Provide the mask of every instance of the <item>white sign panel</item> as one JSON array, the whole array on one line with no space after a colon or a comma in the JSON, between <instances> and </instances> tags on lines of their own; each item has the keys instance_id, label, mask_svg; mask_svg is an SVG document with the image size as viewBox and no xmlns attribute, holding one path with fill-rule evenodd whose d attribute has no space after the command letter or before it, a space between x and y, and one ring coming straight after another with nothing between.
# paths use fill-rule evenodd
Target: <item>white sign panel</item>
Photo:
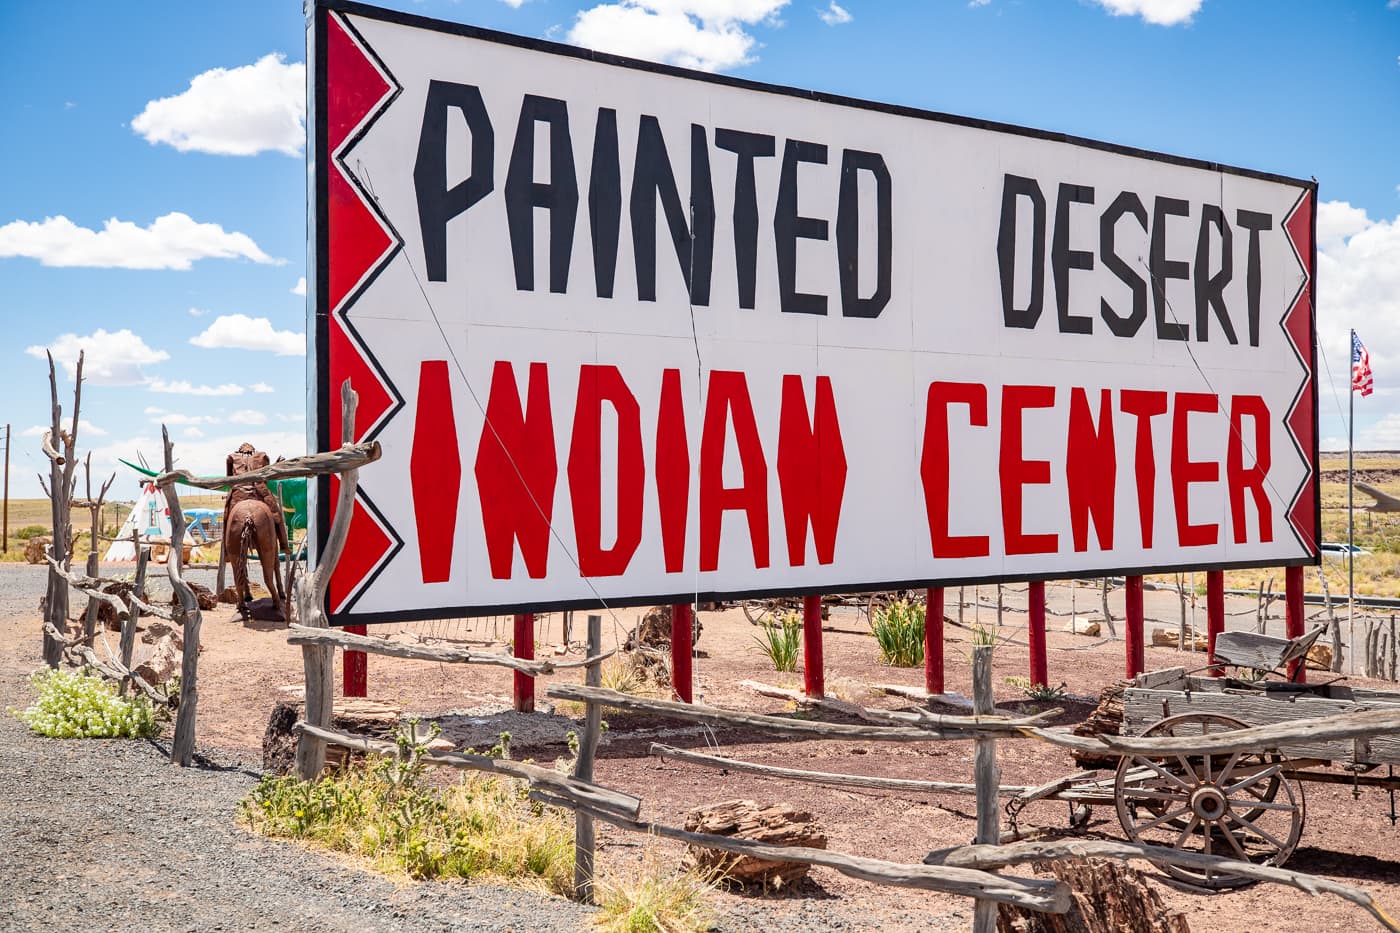
<instances>
[{"instance_id":1,"label":"white sign panel","mask_svg":"<svg viewBox=\"0 0 1400 933\"><path fill-rule=\"evenodd\" d=\"M333 2L314 11L315 289L312 316L316 448L340 444L339 385L348 377L361 398L352 437L380 441L384 458L363 470L350 543L331 590L338 624L474 613L678 601L692 596L845 591L1093 573L1311 563L1318 555L1312 297L1314 183L1016 128L708 76ZM332 497L322 488L315 523L324 536Z\"/></svg>"}]
</instances>

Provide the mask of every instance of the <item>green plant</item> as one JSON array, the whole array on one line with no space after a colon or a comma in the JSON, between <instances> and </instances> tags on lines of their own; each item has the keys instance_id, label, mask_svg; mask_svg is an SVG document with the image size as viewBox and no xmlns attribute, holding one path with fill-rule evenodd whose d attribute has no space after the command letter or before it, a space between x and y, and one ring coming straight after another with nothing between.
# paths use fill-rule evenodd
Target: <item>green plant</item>
<instances>
[{"instance_id":1,"label":"green plant","mask_svg":"<svg viewBox=\"0 0 1400 933\"><path fill-rule=\"evenodd\" d=\"M712 928L715 917L706 904L706 897L715 887L715 878L694 871L673 873L660 869L657 859L647 859L646 863L619 877L602 876L596 887L599 910L595 920L596 927L605 933L701 933Z\"/></svg>"},{"instance_id":2,"label":"green plant","mask_svg":"<svg viewBox=\"0 0 1400 933\"><path fill-rule=\"evenodd\" d=\"M904 600L900 600L877 612L872 623L873 632L879 646L881 662L897 667L914 667L923 664L925 649L925 609L922 605Z\"/></svg>"},{"instance_id":3,"label":"green plant","mask_svg":"<svg viewBox=\"0 0 1400 933\"><path fill-rule=\"evenodd\" d=\"M761 634L753 638L758 647L768 658L778 672L796 672L800 649L802 630L801 621L795 613L784 613L778 623L764 623L760 625Z\"/></svg>"},{"instance_id":4,"label":"green plant","mask_svg":"<svg viewBox=\"0 0 1400 933\"><path fill-rule=\"evenodd\" d=\"M138 738L154 736L160 732L152 705L145 696L119 697L115 688L98 677L81 672L54 669L37 672L29 679L37 699L23 711L9 710L34 731L43 736L58 738Z\"/></svg>"},{"instance_id":5,"label":"green plant","mask_svg":"<svg viewBox=\"0 0 1400 933\"><path fill-rule=\"evenodd\" d=\"M422 879L494 877L509 881L533 880L558 894L572 894L573 868L573 820L562 811L529 801L526 789L514 780L470 773L449 787L434 787L425 781L421 746L401 736L398 755L348 767L310 783L292 777L266 776L240 804L240 818L254 831L271 837L298 839L336 851L364 857L382 872Z\"/></svg>"},{"instance_id":6,"label":"green plant","mask_svg":"<svg viewBox=\"0 0 1400 933\"><path fill-rule=\"evenodd\" d=\"M1028 677L1007 677L1006 683L1021 690L1029 699L1039 702L1056 702L1062 700L1068 695L1067 684L1063 682L1057 686L1053 687L1043 684L1032 683Z\"/></svg>"},{"instance_id":7,"label":"green plant","mask_svg":"<svg viewBox=\"0 0 1400 933\"><path fill-rule=\"evenodd\" d=\"M18 529L12 535L19 540L28 540L38 536L48 534L50 530L44 526L35 524L36 525L28 525Z\"/></svg>"}]
</instances>

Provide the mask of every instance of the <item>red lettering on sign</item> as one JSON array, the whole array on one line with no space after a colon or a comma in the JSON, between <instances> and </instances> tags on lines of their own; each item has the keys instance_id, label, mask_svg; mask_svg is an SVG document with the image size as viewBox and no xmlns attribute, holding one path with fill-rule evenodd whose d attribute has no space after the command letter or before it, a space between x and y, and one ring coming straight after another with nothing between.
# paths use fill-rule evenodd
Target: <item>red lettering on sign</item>
<instances>
[{"instance_id":1,"label":"red lettering on sign","mask_svg":"<svg viewBox=\"0 0 1400 933\"><path fill-rule=\"evenodd\" d=\"M1122 411L1137 418L1134 467L1140 520L1142 547L1152 548L1155 498L1155 459L1152 440L1151 418L1167 412L1167 392L1125 389L1121 394L1120 406Z\"/></svg>"},{"instance_id":2,"label":"red lettering on sign","mask_svg":"<svg viewBox=\"0 0 1400 933\"><path fill-rule=\"evenodd\" d=\"M807 534L810 522L819 564L832 564L847 471L847 466L830 377L817 376L814 408L810 422L802 377L790 374L783 377L777 469L783 508L790 566L805 565Z\"/></svg>"},{"instance_id":3,"label":"red lettering on sign","mask_svg":"<svg viewBox=\"0 0 1400 933\"><path fill-rule=\"evenodd\" d=\"M1188 421L1190 413L1212 413L1218 410L1218 396L1207 393L1177 393L1174 400L1171 464L1171 474L1178 538L1180 546L1200 546L1216 544L1219 539L1219 523L1192 524L1189 520L1189 486L1197 483L1216 482L1219 478L1219 464L1215 461L1193 461L1189 459L1188 442L1189 438Z\"/></svg>"},{"instance_id":4,"label":"red lettering on sign","mask_svg":"<svg viewBox=\"0 0 1400 933\"><path fill-rule=\"evenodd\" d=\"M1252 494L1258 515L1260 542L1272 543L1272 515L1271 504L1264 488L1265 478L1271 465L1270 426L1270 415L1263 399L1258 396L1233 396L1231 402L1229 439L1226 465L1227 483L1235 543L1245 543L1247 539L1244 496L1246 489ZM1254 438L1252 446L1254 465L1247 469L1243 465L1244 458L1242 420L1245 416L1251 417L1254 427Z\"/></svg>"},{"instance_id":5,"label":"red lettering on sign","mask_svg":"<svg viewBox=\"0 0 1400 933\"><path fill-rule=\"evenodd\" d=\"M723 515L725 511L738 510L746 513L756 569L769 566L767 467L751 404L744 372L712 371L709 377L700 453L699 505L700 517L700 571L707 572L717 569ZM734 488L724 487L723 470L728 425L732 423L743 474L742 484Z\"/></svg>"},{"instance_id":6,"label":"red lettering on sign","mask_svg":"<svg viewBox=\"0 0 1400 933\"><path fill-rule=\"evenodd\" d=\"M511 579L514 545L517 540L529 577L539 579L546 575L554 492L558 473L551 416L547 367L545 363L530 363L526 407L522 407L511 362L498 361L494 367L483 427L474 467L492 576L497 579Z\"/></svg>"},{"instance_id":7,"label":"red lettering on sign","mask_svg":"<svg viewBox=\"0 0 1400 933\"><path fill-rule=\"evenodd\" d=\"M656 436L655 468L664 562L667 574L684 570L685 540L689 510L690 475L691 468L679 369L666 369L663 373Z\"/></svg>"},{"instance_id":8,"label":"red lettering on sign","mask_svg":"<svg viewBox=\"0 0 1400 933\"><path fill-rule=\"evenodd\" d=\"M1054 406L1055 390L1052 386L1007 385L1003 388L1001 412L1001 437L999 463L1003 528L1006 555L1054 553L1058 547L1058 535L1054 533L1026 534L1023 530L1024 485L1049 484L1051 480L1049 460L1024 460L1022 414L1026 408L1048 408Z\"/></svg>"},{"instance_id":9,"label":"red lettering on sign","mask_svg":"<svg viewBox=\"0 0 1400 933\"><path fill-rule=\"evenodd\" d=\"M1102 389L1096 429L1086 390L1076 386L1071 393L1066 454L1066 476L1072 534L1075 552L1082 552L1088 549L1089 522L1092 517L1100 551L1113 548L1116 474L1116 453L1110 390Z\"/></svg>"},{"instance_id":10,"label":"red lettering on sign","mask_svg":"<svg viewBox=\"0 0 1400 933\"><path fill-rule=\"evenodd\" d=\"M949 480L950 476L948 420L948 407L953 403L966 404L969 409L969 425L983 427L987 426L987 391L985 385L936 381L929 386L926 407L925 433L920 467L934 558L985 557L989 552L989 537L970 535L954 536L949 534Z\"/></svg>"},{"instance_id":11,"label":"red lettering on sign","mask_svg":"<svg viewBox=\"0 0 1400 933\"><path fill-rule=\"evenodd\" d=\"M580 573L587 577L620 575L624 573L641 540L645 468L641 432L640 407L616 366L582 365L580 372L568 466L568 474ZM616 537L612 548L603 548L601 538L601 416L603 403L611 405L617 415L617 500Z\"/></svg>"},{"instance_id":12,"label":"red lettering on sign","mask_svg":"<svg viewBox=\"0 0 1400 933\"><path fill-rule=\"evenodd\" d=\"M444 582L450 578L461 477L461 461L452 403L449 373L446 360L426 360L421 362L414 433L410 457L410 475L422 579L424 583Z\"/></svg>"}]
</instances>

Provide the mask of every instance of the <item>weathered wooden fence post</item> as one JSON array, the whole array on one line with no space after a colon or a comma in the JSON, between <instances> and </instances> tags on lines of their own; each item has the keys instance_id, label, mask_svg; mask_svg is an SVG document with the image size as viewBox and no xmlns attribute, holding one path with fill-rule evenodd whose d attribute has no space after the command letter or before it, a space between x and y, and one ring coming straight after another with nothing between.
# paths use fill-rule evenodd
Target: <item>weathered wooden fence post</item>
<instances>
[{"instance_id":1,"label":"weathered wooden fence post","mask_svg":"<svg viewBox=\"0 0 1400 933\"><path fill-rule=\"evenodd\" d=\"M927 693L934 695L945 693L944 670L944 604L945 600L943 588L929 588L926 595L925 646L925 688Z\"/></svg>"},{"instance_id":2,"label":"weathered wooden fence post","mask_svg":"<svg viewBox=\"0 0 1400 933\"><path fill-rule=\"evenodd\" d=\"M1032 685L1048 686L1049 679L1046 640L1046 616L1045 583L1041 581L1034 581L1028 584L1028 633L1030 680Z\"/></svg>"},{"instance_id":3,"label":"weathered wooden fence post","mask_svg":"<svg viewBox=\"0 0 1400 933\"><path fill-rule=\"evenodd\" d=\"M176 619L182 626L183 645L179 704L171 750L171 761L182 767L188 766L192 760L195 744L199 642L202 617L194 592L182 577L183 541L186 525L175 480L170 476L162 485L171 521L171 542L167 565L167 573L177 600ZM173 470L173 449L166 428L162 426L164 457L164 474L169 477Z\"/></svg>"},{"instance_id":4,"label":"weathered wooden fence post","mask_svg":"<svg viewBox=\"0 0 1400 933\"><path fill-rule=\"evenodd\" d=\"M80 351L76 364L74 379L74 403L70 431L64 432L61 425L62 410L58 401L56 373L51 353L47 353L51 399L51 424L43 436L42 448L50 463L50 474L45 490L51 500L51 519L53 535L52 553L59 567L51 566L48 574L43 652L44 661L51 668L57 668L63 657L64 644L49 631L57 631L61 638L66 631L69 607L68 583L58 571L71 569L72 543L70 505L75 483L76 453L83 374L84 353Z\"/></svg>"},{"instance_id":5,"label":"weathered wooden fence post","mask_svg":"<svg viewBox=\"0 0 1400 933\"><path fill-rule=\"evenodd\" d=\"M121 666L130 671L133 658L135 637L140 614L137 600L145 600L145 582L150 550L140 542L138 531L133 531L132 540L137 562L133 589L127 600L127 617L123 620L119 644ZM128 680L123 680L122 685L123 692L128 684Z\"/></svg>"},{"instance_id":6,"label":"weathered wooden fence post","mask_svg":"<svg viewBox=\"0 0 1400 933\"><path fill-rule=\"evenodd\" d=\"M692 702L693 692L693 610L691 604L676 604L672 606L671 621L672 685L675 695L685 702Z\"/></svg>"},{"instance_id":7,"label":"weathered wooden fence post","mask_svg":"<svg viewBox=\"0 0 1400 933\"><path fill-rule=\"evenodd\" d=\"M583 902L592 902L595 860L595 829L592 816L578 809L576 816L575 868L574 872L576 896ZM574 774L575 779L592 784L597 745L600 737L602 708L597 702L587 702L584 733L580 740ZM597 658L601 653L601 615L591 613L587 618L587 658ZM585 671L585 686L601 687L601 660L587 664Z\"/></svg>"},{"instance_id":8,"label":"weathered wooden fence post","mask_svg":"<svg viewBox=\"0 0 1400 933\"><path fill-rule=\"evenodd\" d=\"M358 467L344 471L342 475L334 514L323 551L319 554L315 572L303 577L299 582L296 598L298 619L302 625L317 628L327 628L325 609L330 581L345 545L352 518L358 484ZM334 646L306 645L302 648L305 680L304 722L323 729L330 727L333 711ZM298 741L297 762L299 777L308 781L318 778L325 766L325 745L322 740L304 732ZM346 379L341 386L342 418L342 445L352 444L358 397Z\"/></svg>"},{"instance_id":9,"label":"weathered wooden fence post","mask_svg":"<svg viewBox=\"0 0 1400 933\"><path fill-rule=\"evenodd\" d=\"M989 738L978 738L974 740L975 752L975 775L977 814L977 843L987 845L1000 845L999 772L996 760L995 741ZM992 682L992 665L993 649L990 645L973 648L972 678L974 713L978 716L994 716L995 710ZM996 933L997 904L992 900L976 899L973 933Z\"/></svg>"},{"instance_id":10,"label":"weathered wooden fence post","mask_svg":"<svg viewBox=\"0 0 1400 933\"><path fill-rule=\"evenodd\" d=\"M822 603L820 595L804 597L803 608L803 654L804 688L807 697L824 697L824 665L822 631Z\"/></svg>"}]
</instances>

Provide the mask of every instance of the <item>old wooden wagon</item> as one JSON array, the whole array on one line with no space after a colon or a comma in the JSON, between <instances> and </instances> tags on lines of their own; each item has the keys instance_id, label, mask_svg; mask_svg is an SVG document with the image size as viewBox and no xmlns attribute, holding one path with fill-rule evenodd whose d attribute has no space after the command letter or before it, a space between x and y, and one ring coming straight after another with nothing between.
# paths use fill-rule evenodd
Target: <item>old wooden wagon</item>
<instances>
[{"instance_id":1,"label":"old wooden wagon","mask_svg":"<svg viewBox=\"0 0 1400 933\"><path fill-rule=\"evenodd\" d=\"M1363 786L1388 791L1390 823L1397 822L1395 794L1400 784L1393 767L1400 762L1400 735L1388 734L1359 739L1307 742L1251 753L1122 756L1112 777L1089 771L1070 777L1049 796L1080 805L1079 819L1087 819L1086 805L1111 802L1124 832L1132 841L1275 866L1281 866L1295 849L1303 832L1306 810L1304 783L1349 785L1358 797ZM1123 734L1145 737L1193 736L1400 705L1400 693L1347 686L1339 678L1319 684L1300 683L1288 676L1289 666L1299 668L1321 628L1300 638L1288 640L1247 633L1224 633L1217 638L1216 659L1226 676L1196 676L1181 668L1142 674L1123 691ZM1164 864L1163 869L1183 882L1220 890L1250 883L1248 878Z\"/></svg>"}]
</instances>

